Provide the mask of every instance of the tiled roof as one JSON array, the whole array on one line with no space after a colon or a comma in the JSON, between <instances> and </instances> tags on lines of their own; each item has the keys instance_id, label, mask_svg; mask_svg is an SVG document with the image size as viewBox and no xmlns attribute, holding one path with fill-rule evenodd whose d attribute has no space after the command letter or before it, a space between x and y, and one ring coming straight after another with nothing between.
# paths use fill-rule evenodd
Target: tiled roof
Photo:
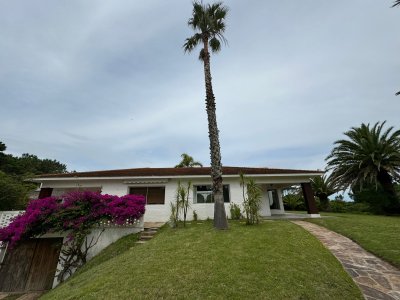
<instances>
[{"instance_id":1,"label":"tiled roof","mask_svg":"<svg viewBox=\"0 0 400 300\"><path fill-rule=\"evenodd\" d=\"M38 176L35 178L72 178L108 177L153 177L184 176L194 176L211 175L211 167L195 167L193 168L140 168L126 169L80 172L57 174L47 174ZM324 173L322 171L316 170L301 170L285 169L263 168L239 167L223 167L223 175L237 175L241 172L247 175L261 175L308 174Z\"/></svg>"}]
</instances>

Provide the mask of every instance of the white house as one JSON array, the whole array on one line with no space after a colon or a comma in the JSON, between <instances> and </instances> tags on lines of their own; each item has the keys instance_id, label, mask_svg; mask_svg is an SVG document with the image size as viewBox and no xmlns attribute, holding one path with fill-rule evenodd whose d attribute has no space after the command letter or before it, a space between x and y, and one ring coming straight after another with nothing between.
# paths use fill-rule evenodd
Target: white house
<instances>
[{"instance_id":1,"label":"white house","mask_svg":"<svg viewBox=\"0 0 400 300\"><path fill-rule=\"evenodd\" d=\"M192 185L192 191L189 198L190 204L189 219L192 219L194 209L200 219L213 218L213 208L211 193L211 179L209 166L200 168L141 168L57 174L39 176L31 180L41 183L40 198L54 195L58 195L76 189L99 191L103 194L111 194L120 196L128 194L140 194L146 196L146 212L144 218L144 222L163 222L168 221L170 214L170 203L175 201L177 187L179 182L185 185L190 181ZM243 172L247 177L253 178L263 191L262 206L260 216L280 215L285 213L282 198L282 189L297 184L301 185L310 217L319 216L315 203L309 179L323 175L322 171L261 168L235 167L223 167L224 200L227 213L229 218L229 203L235 203L241 205L243 200L239 174Z\"/></svg>"},{"instance_id":2,"label":"white house","mask_svg":"<svg viewBox=\"0 0 400 300\"><path fill-rule=\"evenodd\" d=\"M170 214L170 203L175 201L178 183L185 185L190 181L193 185L189 196L190 210L187 216L191 219L195 210L200 219L212 218L214 206L212 201L210 167L202 168L143 168L73 173L45 175L36 177L32 180L41 184L39 198L62 194L75 189L98 191L104 194L111 194L121 196L128 194L140 194L146 197L146 211L144 217L144 222L164 222L169 220ZM26 240L11 252L7 250L6 245L0 245L0 288L0 292L15 292L50 289L58 284L57 278L54 278L60 268L60 253L66 246L67 239L65 234L54 233ZM311 178L323 175L320 171L261 168L229 167L223 167L223 188L226 212L229 218L229 203L235 203L242 206L243 199L242 195L243 191L240 185L240 172L252 178L259 184L263 191L262 200L261 216L281 215L285 213L282 198L282 189L297 184L302 186L306 206L310 217L319 217L310 183ZM88 240L96 239L97 243L88 253L88 260L95 255L109 244L130 233L136 233L143 230L143 218L136 223L125 226L101 226L93 230ZM0 227L7 226L12 216L16 215L20 212L0 212Z\"/></svg>"}]
</instances>

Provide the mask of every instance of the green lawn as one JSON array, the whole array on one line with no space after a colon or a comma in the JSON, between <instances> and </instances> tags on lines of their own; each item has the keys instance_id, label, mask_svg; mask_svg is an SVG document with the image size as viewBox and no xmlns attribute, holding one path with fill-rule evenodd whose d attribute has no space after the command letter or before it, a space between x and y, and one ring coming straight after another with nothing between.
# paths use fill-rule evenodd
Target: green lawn
<instances>
[{"instance_id":1,"label":"green lawn","mask_svg":"<svg viewBox=\"0 0 400 300\"><path fill-rule=\"evenodd\" d=\"M211 222L192 223L188 228L174 229L164 228L148 243L134 246L128 237L109 247L106 253L99 258L95 258L89 265L62 285L46 294L40 299L200 299L361 299L361 293L336 259L310 234L298 226L286 221L266 221L258 226L246 226L240 223L231 221L229 231L217 231L212 228ZM113 251L116 246L119 250Z\"/></svg>"},{"instance_id":2,"label":"green lawn","mask_svg":"<svg viewBox=\"0 0 400 300\"><path fill-rule=\"evenodd\" d=\"M398 267L400 267L400 217L393 217L369 215L365 215L341 213L323 213L324 216L329 216L329 218L313 219L307 221L309 221L323 226L350 238L356 242L365 249Z\"/></svg>"}]
</instances>

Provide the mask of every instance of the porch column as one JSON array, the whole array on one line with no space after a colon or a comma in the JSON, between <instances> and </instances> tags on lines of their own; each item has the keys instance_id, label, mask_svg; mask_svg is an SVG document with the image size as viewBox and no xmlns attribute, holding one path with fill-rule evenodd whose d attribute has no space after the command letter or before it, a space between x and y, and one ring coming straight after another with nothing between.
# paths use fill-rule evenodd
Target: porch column
<instances>
[{"instance_id":1,"label":"porch column","mask_svg":"<svg viewBox=\"0 0 400 300\"><path fill-rule=\"evenodd\" d=\"M314 197L314 194L310 183L301 183L302 190L305 201L305 203L307 210L308 214L319 214Z\"/></svg>"},{"instance_id":2,"label":"porch column","mask_svg":"<svg viewBox=\"0 0 400 300\"><path fill-rule=\"evenodd\" d=\"M39 194L38 198L40 199L48 197L50 197L52 193L53 189L54 188L41 188Z\"/></svg>"}]
</instances>

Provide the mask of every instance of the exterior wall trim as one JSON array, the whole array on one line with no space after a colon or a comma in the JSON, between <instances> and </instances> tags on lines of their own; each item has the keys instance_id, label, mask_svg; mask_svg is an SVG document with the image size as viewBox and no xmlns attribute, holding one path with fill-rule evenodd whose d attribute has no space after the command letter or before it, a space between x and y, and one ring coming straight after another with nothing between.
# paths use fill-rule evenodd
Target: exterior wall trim
<instances>
[{"instance_id":1,"label":"exterior wall trim","mask_svg":"<svg viewBox=\"0 0 400 300\"><path fill-rule=\"evenodd\" d=\"M125 180L130 181L135 180L142 181L151 180L149 181L160 179L179 179L206 178L210 178L212 175L185 175L177 176L139 176L131 177L127 176L121 177L53 177L33 178L28 180L33 182L56 181L66 181L89 180ZM285 174L246 174L247 177L266 177L271 178L275 177L279 178L290 177L310 177L321 176L322 172L317 172L315 173L307 173ZM223 178L237 178L241 175L223 175Z\"/></svg>"}]
</instances>

